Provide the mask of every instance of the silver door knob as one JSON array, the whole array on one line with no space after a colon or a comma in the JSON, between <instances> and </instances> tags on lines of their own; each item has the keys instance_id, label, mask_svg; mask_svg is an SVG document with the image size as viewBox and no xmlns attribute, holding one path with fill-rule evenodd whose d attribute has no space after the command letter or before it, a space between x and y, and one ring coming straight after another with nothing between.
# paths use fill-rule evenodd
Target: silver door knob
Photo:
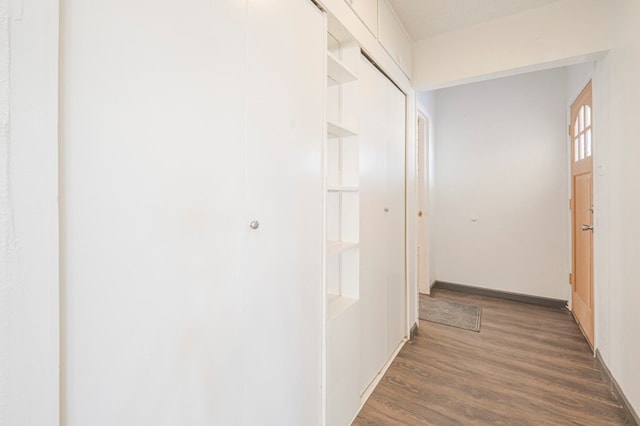
<instances>
[{"instance_id":1,"label":"silver door knob","mask_svg":"<svg viewBox=\"0 0 640 426\"><path fill-rule=\"evenodd\" d=\"M587 225L583 224L581 227L581 230L584 231L593 231L593 225Z\"/></svg>"},{"instance_id":2,"label":"silver door knob","mask_svg":"<svg viewBox=\"0 0 640 426\"><path fill-rule=\"evenodd\" d=\"M254 220L250 222L250 228L254 230L258 229L260 225L258 221L256 220Z\"/></svg>"},{"instance_id":3,"label":"silver door knob","mask_svg":"<svg viewBox=\"0 0 640 426\"><path fill-rule=\"evenodd\" d=\"M384 208L385 213L386 212L389 212L389 208Z\"/></svg>"}]
</instances>

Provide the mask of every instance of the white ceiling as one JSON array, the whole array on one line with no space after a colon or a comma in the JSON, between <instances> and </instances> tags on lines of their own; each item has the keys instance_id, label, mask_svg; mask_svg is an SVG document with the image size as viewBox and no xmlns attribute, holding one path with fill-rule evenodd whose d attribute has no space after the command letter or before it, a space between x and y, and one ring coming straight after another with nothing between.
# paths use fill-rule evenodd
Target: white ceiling
<instances>
[{"instance_id":1,"label":"white ceiling","mask_svg":"<svg viewBox=\"0 0 640 426\"><path fill-rule=\"evenodd\" d=\"M434 35L471 26L546 5L561 0L389 0L409 34L414 41L424 39Z\"/></svg>"}]
</instances>

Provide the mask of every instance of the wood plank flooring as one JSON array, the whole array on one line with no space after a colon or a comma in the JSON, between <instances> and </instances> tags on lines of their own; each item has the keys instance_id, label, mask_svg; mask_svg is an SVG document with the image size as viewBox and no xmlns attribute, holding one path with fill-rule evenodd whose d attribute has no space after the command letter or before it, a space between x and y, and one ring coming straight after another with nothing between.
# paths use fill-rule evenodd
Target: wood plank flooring
<instances>
[{"instance_id":1,"label":"wood plank flooring","mask_svg":"<svg viewBox=\"0 0 640 426\"><path fill-rule=\"evenodd\" d=\"M629 425L622 409L603 380L589 347L569 312L564 309L557 309L443 290L435 290L433 296L442 299L477 305L483 308L480 332L468 331L420 320L419 336L406 344L356 419L353 425L611 425Z\"/></svg>"}]
</instances>

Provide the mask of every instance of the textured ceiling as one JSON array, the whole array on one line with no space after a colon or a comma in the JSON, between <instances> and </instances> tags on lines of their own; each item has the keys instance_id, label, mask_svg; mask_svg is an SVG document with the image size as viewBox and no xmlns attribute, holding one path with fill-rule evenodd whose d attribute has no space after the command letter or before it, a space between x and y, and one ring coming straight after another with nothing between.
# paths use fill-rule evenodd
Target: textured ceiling
<instances>
[{"instance_id":1,"label":"textured ceiling","mask_svg":"<svg viewBox=\"0 0 640 426\"><path fill-rule=\"evenodd\" d=\"M559 1L561 0L389 0L413 40L420 40L434 35L459 29L506 16L511 15Z\"/></svg>"}]
</instances>

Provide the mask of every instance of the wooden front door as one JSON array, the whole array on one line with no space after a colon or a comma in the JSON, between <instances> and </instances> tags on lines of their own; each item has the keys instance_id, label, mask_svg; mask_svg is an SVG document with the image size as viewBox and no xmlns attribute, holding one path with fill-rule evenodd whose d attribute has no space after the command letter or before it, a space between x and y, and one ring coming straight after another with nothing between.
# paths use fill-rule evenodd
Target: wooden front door
<instances>
[{"instance_id":1,"label":"wooden front door","mask_svg":"<svg viewBox=\"0 0 640 426\"><path fill-rule=\"evenodd\" d=\"M572 188L572 247L573 251L572 280L572 312L589 343L593 346L594 342L593 259L593 199L592 195L593 179L593 173L592 86L590 81L571 106L571 119L570 132L572 144L572 164L571 168Z\"/></svg>"}]
</instances>

